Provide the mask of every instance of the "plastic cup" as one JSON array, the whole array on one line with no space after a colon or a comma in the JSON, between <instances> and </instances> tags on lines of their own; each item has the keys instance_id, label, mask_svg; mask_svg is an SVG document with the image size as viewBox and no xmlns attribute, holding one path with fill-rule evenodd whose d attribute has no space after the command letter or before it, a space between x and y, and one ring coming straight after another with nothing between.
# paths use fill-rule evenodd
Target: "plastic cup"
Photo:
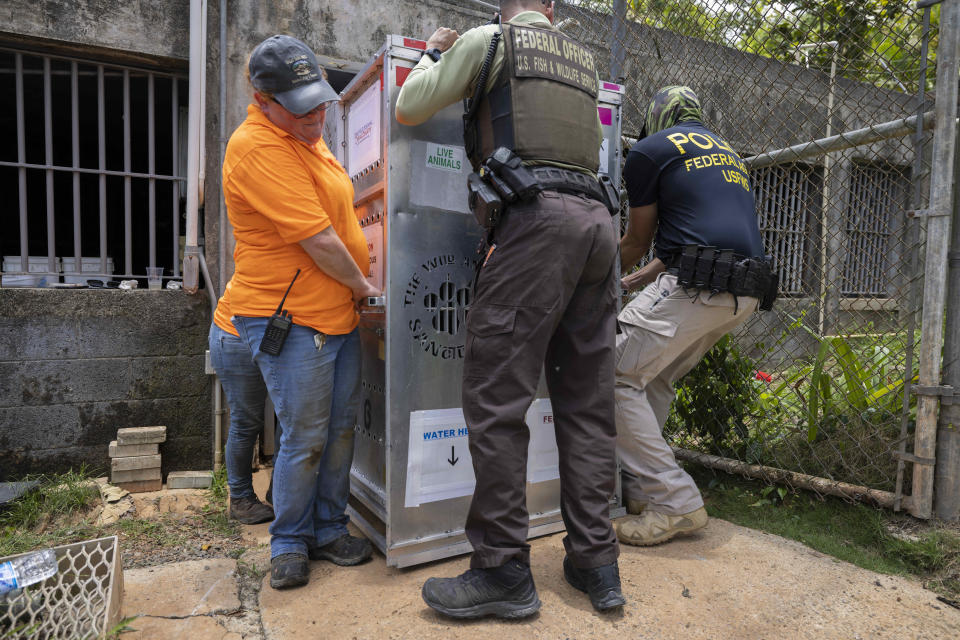
<instances>
[{"instance_id":1,"label":"plastic cup","mask_svg":"<svg viewBox=\"0 0 960 640\"><path fill-rule=\"evenodd\" d=\"M150 290L158 290L162 289L162 277L164 269L163 267L146 267L147 272L148 288Z\"/></svg>"}]
</instances>

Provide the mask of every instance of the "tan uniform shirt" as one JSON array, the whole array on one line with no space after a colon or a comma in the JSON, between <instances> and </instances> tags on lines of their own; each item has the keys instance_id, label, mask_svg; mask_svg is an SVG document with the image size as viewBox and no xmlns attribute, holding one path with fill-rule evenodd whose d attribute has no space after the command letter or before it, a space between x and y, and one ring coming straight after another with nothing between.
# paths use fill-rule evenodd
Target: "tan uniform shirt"
<instances>
[{"instance_id":1,"label":"tan uniform shirt","mask_svg":"<svg viewBox=\"0 0 960 640\"><path fill-rule=\"evenodd\" d=\"M395 112L398 122L407 125L418 125L426 121L441 109L472 96L475 90L476 82L494 34L499 30L499 25L489 24L468 30L442 55L439 62L435 62L428 56L423 56L406 79L399 95ZM543 28L552 27L546 15L536 11L524 11L508 22L514 25L526 25ZM487 84L488 89L493 86L504 66L504 47L501 39L493 58ZM596 124L598 150L604 139L598 115ZM557 166L581 170L577 167L556 163Z\"/></svg>"}]
</instances>

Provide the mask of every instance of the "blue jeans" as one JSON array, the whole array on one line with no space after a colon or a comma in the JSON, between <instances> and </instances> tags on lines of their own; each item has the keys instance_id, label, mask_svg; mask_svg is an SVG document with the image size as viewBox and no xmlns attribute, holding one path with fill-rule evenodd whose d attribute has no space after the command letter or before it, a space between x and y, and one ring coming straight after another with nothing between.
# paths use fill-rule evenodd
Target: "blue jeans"
<instances>
[{"instance_id":1,"label":"blue jeans","mask_svg":"<svg viewBox=\"0 0 960 640\"><path fill-rule=\"evenodd\" d=\"M264 424L264 409L267 390L259 369L254 362L252 353L246 342L212 323L208 338L212 364L223 387L230 411L230 421L226 445L226 459L227 481L232 499L256 497L252 484L251 468L254 444Z\"/></svg>"},{"instance_id":2,"label":"blue jeans","mask_svg":"<svg viewBox=\"0 0 960 640\"><path fill-rule=\"evenodd\" d=\"M273 501L276 517L270 526L272 558L287 553L307 554L310 548L326 545L347 532L348 518L345 513L349 491L349 479L354 447L354 426L359 400L360 370L360 344L358 330L344 335L327 337L324 345L318 351L314 338L319 332L306 327L293 325L280 354L273 356L258 351L269 318L235 316L233 321L260 370L282 426L279 455L275 459Z\"/></svg>"}]
</instances>

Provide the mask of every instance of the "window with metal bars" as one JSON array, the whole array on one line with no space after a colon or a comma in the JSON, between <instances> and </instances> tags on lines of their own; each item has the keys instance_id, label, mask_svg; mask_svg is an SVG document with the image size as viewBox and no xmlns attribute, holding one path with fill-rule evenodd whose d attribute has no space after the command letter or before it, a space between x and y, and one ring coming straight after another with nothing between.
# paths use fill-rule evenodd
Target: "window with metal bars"
<instances>
[{"instance_id":1,"label":"window with metal bars","mask_svg":"<svg viewBox=\"0 0 960 640\"><path fill-rule=\"evenodd\" d=\"M819 196L820 170L801 164L766 167L751 172L757 213L765 250L772 257L779 275L781 294L799 296L804 294L805 271L809 261L808 249L810 212Z\"/></svg>"},{"instance_id":2,"label":"window with metal bars","mask_svg":"<svg viewBox=\"0 0 960 640\"><path fill-rule=\"evenodd\" d=\"M846 246L841 294L850 297L888 297L899 261L898 248L891 241L895 227L899 227L907 207L909 168L881 162L854 162L851 168L850 189L845 215Z\"/></svg>"},{"instance_id":3,"label":"window with metal bars","mask_svg":"<svg viewBox=\"0 0 960 640\"><path fill-rule=\"evenodd\" d=\"M38 285L36 281L85 283L87 279L145 278L147 267L163 267L165 278L179 277L186 145L187 79L185 75L0 48L0 192L7 196L0 207L4 232L0 236L5 287L14 284Z\"/></svg>"}]
</instances>

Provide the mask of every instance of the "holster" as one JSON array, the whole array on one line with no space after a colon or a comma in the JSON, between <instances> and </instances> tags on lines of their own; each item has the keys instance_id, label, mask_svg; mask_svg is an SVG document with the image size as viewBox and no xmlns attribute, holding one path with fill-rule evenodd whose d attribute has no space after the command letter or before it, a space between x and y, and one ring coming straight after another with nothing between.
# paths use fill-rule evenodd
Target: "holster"
<instances>
[{"instance_id":1,"label":"holster","mask_svg":"<svg viewBox=\"0 0 960 640\"><path fill-rule=\"evenodd\" d=\"M468 177L468 204L478 223L483 228L489 230L497 226L502 213L503 202L499 194L477 173L471 173Z\"/></svg>"},{"instance_id":2,"label":"holster","mask_svg":"<svg viewBox=\"0 0 960 640\"><path fill-rule=\"evenodd\" d=\"M612 216L617 215L620 211L620 194L618 189L613 183L609 176L601 175L599 178L599 183L604 196L603 201Z\"/></svg>"}]
</instances>

